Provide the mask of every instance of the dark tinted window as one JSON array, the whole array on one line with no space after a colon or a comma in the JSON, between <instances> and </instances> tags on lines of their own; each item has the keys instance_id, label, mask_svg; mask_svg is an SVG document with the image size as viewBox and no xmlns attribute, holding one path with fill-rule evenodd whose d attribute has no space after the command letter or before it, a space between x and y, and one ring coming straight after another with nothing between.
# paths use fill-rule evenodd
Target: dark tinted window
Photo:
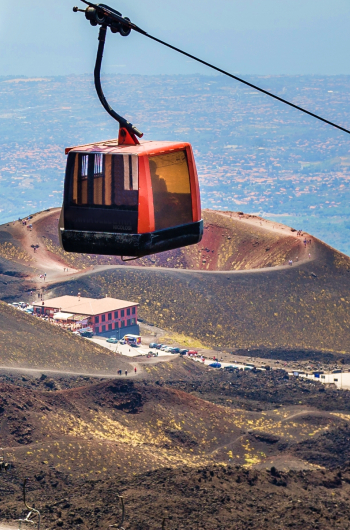
<instances>
[{"instance_id":1,"label":"dark tinted window","mask_svg":"<svg viewBox=\"0 0 350 530\"><path fill-rule=\"evenodd\" d=\"M125 311L123 310L121 310L121 317L124 317L125 315Z\"/></svg>"},{"instance_id":2,"label":"dark tinted window","mask_svg":"<svg viewBox=\"0 0 350 530\"><path fill-rule=\"evenodd\" d=\"M137 210L138 204L138 157L135 155L104 155L100 153L85 154L77 153L70 153L67 165L67 176L69 179L69 204L73 205L104 206L118 209Z\"/></svg>"},{"instance_id":3,"label":"dark tinted window","mask_svg":"<svg viewBox=\"0 0 350 530\"><path fill-rule=\"evenodd\" d=\"M108 320L112 320L112 313L109 313L108 316Z\"/></svg>"},{"instance_id":4,"label":"dark tinted window","mask_svg":"<svg viewBox=\"0 0 350 530\"><path fill-rule=\"evenodd\" d=\"M105 322L105 318L106 320L104 313L102 316L102 322Z\"/></svg>"},{"instance_id":5,"label":"dark tinted window","mask_svg":"<svg viewBox=\"0 0 350 530\"><path fill-rule=\"evenodd\" d=\"M118 311L114 312L114 318L117 319L118 317Z\"/></svg>"},{"instance_id":6,"label":"dark tinted window","mask_svg":"<svg viewBox=\"0 0 350 530\"><path fill-rule=\"evenodd\" d=\"M155 229L157 230L192 222L192 207L189 172L186 151L179 151L149 158L151 178L153 193L155 220Z\"/></svg>"},{"instance_id":7,"label":"dark tinted window","mask_svg":"<svg viewBox=\"0 0 350 530\"><path fill-rule=\"evenodd\" d=\"M99 316L95 316L95 323L99 323Z\"/></svg>"},{"instance_id":8,"label":"dark tinted window","mask_svg":"<svg viewBox=\"0 0 350 530\"><path fill-rule=\"evenodd\" d=\"M127 310L127 314L129 317L130 313L130 308L128 308Z\"/></svg>"},{"instance_id":9,"label":"dark tinted window","mask_svg":"<svg viewBox=\"0 0 350 530\"><path fill-rule=\"evenodd\" d=\"M132 314L135 314L136 309L134 306L132 309Z\"/></svg>"}]
</instances>

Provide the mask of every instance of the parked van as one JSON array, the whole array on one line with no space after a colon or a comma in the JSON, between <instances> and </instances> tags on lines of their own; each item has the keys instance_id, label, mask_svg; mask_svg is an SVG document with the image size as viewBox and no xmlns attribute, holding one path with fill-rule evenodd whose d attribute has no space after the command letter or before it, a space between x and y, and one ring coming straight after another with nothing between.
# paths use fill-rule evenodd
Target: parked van
<instances>
[{"instance_id":1,"label":"parked van","mask_svg":"<svg viewBox=\"0 0 350 530\"><path fill-rule=\"evenodd\" d=\"M129 344L140 345L141 343L141 336L134 335L130 334L125 334L123 338Z\"/></svg>"}]
</instances>

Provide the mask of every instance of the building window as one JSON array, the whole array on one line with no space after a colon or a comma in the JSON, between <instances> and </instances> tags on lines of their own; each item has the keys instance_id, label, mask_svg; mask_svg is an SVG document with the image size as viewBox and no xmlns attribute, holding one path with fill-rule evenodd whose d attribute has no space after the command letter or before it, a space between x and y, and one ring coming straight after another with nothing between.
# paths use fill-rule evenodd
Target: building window
<instances>
[{"instance_id":1,"label":"building window","mask_svg":"<svg viewBox=\"0 0 350 530\"><path fill-rule=\"evenodd\" d=\"M130 308L128 308L127 311L127 316L130 316Z\"/></svg>"},{"instance_id":2,"label":"building window","mask_svg":"<svg viewBox=\"0 0 350 530\"><path fill-rule=\"evenodd\" d=\"M132 314L134 315L136 312L136 307L134 307L136 306L132 307Z\"/></svg>"},{"instance_id":3,"label":"building window","mask_svg":"<svg viewBox=\"0 0 350 530\"><path fill-rule=\"evenodd\" d=\"M101 329L101 331L102 333L106 331L106 327L104 324Z\"/></svg>"},{"instance_id":4,"label":"building window","mask_svg":"<svg viewBox=\"0 0 350 530\"><path fill-rule=\"evenodd\" d=\"M334 382L338 382L338 379L336 378L334 378Z\"/></svg>"},{"instance_id":5,"label":"building window","mask_svg":"<svg viewBox=\"0 0 350 530\"><path fill-rule=\"evenodd\" d=\"M120 327L118 322L116 322L114 326L115 326L115 329L119 329L119 327Z\"/></svg>"},{"instance_id":6,"label":"building window","mask_svg":"<svg viewBox=\"0 0 350 530\"><path fill-rule=\"evenodd\" d=\"M98 324L99 322L99 316L95 316L95 324Z\"/></svg>"},{"instance_id":7,"label":"building window","mask_svg":"<svg viewBox=\"0 0 350 530\"><path fill-rule=\"evenodd\" d=\"M321 375L321 378L324 379L325 379L325 376Z\"/></svg>"},{"instance_id":8,"label":"building window","mask_svg":"<svg viewBox=\"0 0 350 530\"><path fill-rule=\"evenodd\" d=\"M125 315L125 311L123 310L121 310L121 317L123 318Z\"/></svg>"},{"instance_id":9,"label":"building window","mask_svg":"<svg viewBox=\"0 0 350 530\"><path fill-rule=\"evenodd\" d=\"M105 322L106 318L105 319L105 314L103 314L102 317L102 322Z\"/></svg>"},{"instance_id":10,"label":"building window","mask_svg":"<svg viewBox=\"0 0 350 530\"><path fill-rule=\"evenodd\" d=\"M112 329L112 324L108 324L108 329L110 332L113 328Z\"/></svg>"},{"instance_id":11,"label":"building window","mask_svg":"<svg viewBox=\"0 0 350 530\"><path fill-rule=\"evenodd\" d=\"M123 321L125 320L121 321L121 327L125 327L125 321Z\"/></svg>"},{"instance_id":12,"label":"building window","mask_svg":"<svg viewBox=\"0 0 350 530\"><path fill-rule=\"evenodd\" d=\"M137 319L133 318L131 320L131 325L136 325L136 320Z\"/></svg>"},{"instance_id":13,"label":"building window","mask_svg":"<svg viewBox=\"0 0 350 530\"><path fill-rule=\"evenodd\" d=\"M131 319L128 319L127 322L127 326L131 326Z\"/></svg>"},{"instance_id":14,"label":"building window","mask_svg":"<svg viewBox=\"0 0 350 530\"><path fill-rule=\"evenodd\" d=\"M108 320L112 320L112 313L109 313L108 316Z\"/></svg>"},{"instance_id":15,"label":"building window","mask_svg":"<svg viewBox=\"0 0 350 530\"><path fill-rule=\"evenodd\" d=\"M115 311L114 314L114 318L117 319L118 319L118 311Z\"/></svg>"},{"instance_id":16,"label":"building window","mask_svg":"<svg viewBox=\"0 0 350 530\"><path fill-rule=\"evenodd\" d=\"M36 308L37 315L38 314L40 314L41 310L40 308Z\"/></svg>"}]
</instances>

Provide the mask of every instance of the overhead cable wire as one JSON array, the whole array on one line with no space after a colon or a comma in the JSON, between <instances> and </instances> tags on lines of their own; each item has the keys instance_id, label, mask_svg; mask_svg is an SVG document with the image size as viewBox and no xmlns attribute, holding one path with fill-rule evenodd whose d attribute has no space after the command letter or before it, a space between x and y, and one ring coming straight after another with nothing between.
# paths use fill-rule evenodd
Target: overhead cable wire
<instances>
[{"instance_id":1,"label":"overhead cable wire","mask_svg":"<svg viewBox=\"0 0 350 530\"><path fill-rule=\"evenodd\" d=\"M133 23L127 18L123 18L120 13L110 8L104 4L95 4L87 0L81 0L82 2L104 14L105 16L110 17L125 26L145 36L150 39L163 45L208 67L214 70L250 87L272 98L310 116L322 122L346 133L350 135L350 130L347 129L337 124L301 107L262 88L220 68L189 53L158 38L148 33ZM74 11L82 11L77 8L73 8ZM103 24L105 22L98 22L99 24Z\"/></svg>"},{"instance_id":2,"label":"overhead cable wire","mask_svg":"<svg viewBox=\"0 0 350 530\"><path fill-rule=\"evenodd\" d=\"M270 92L224 70L214 65L182 50L155 37L149 34L142 31L141 33L147 37L194 60L233 79L250 87L287 105L308 115L321 121L346 133L350 135L350 130L349 130L314 113L303 108Z\"/></svg>"}]
</instances>

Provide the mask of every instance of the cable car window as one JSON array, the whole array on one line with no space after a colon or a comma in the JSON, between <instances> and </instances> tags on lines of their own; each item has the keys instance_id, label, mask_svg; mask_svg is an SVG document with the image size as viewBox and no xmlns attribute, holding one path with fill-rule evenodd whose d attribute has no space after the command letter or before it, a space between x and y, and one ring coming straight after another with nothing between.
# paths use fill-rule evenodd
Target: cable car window
<instances>
[{"instance_id":1,"label":"cable car window","mask_svg":"<svg viewBox=\"0 0 350 530\"><path fill-rule=\"evenodd\" d=\"M192 207L190 183L190 179L186 151L184 150L157 156L150 157L149 161L153 193L155 222L155 229L158 230L193 222L192 213Z\"/></svg>"},{"instance_id":2,"label":"cable car window","mask_svg":"<svg viewBox=\"0 0 350 530\"><path fill-rule=\"evenodd\" d=\"M70 204L81 206L102 206L122 210L130 210L137 211L138 207L138 157L135 155L104 155L100 153L87 155L71 153L69 155L70 159L67 165L67 174L70 174L70 180L72 181L71 196Z\"/></svg>"},{"instance_id":3,"label":"cable car window","mask_svg":"<svg viewBox=\"0 0 350 530\"><path fill-rule=\"evenodd\" d=\"M88 155L84 155L82 156L81 167L81 176L83 177L87 177L88 175Z\"/></svg>"},{"instance_id":4,"label":"cable car window","mask_svg":"<svg viewBox=\"0 0 350 530\"><path fill-rule=\"evenodd\" d=\"M135 155L112 155L112 204L122 209L137 210L138 204L138 157Z\"/></svg>"},{"instance_id":5,"label":"cable car window","mask_svg":"<svg viewBox=\"0 0 350 530\"><path fill-rule=\"evenodd\" d=\"M104 181L103 162L103 158L104 158L102 154L94 154L94 168L93 191L93 205L104 205Z\"/></svg>"},{"instance_id":6,"label":"cable car window","mask_svg":"<svg viewBox=\"0 0 350 530\"><path fill-rule=\"evenodd\" d=\"M78 204L88 204L88 155L83 155L85 156L81 156L81 161L80 174L78 177Z\"/></svg>"}]
</instances>

